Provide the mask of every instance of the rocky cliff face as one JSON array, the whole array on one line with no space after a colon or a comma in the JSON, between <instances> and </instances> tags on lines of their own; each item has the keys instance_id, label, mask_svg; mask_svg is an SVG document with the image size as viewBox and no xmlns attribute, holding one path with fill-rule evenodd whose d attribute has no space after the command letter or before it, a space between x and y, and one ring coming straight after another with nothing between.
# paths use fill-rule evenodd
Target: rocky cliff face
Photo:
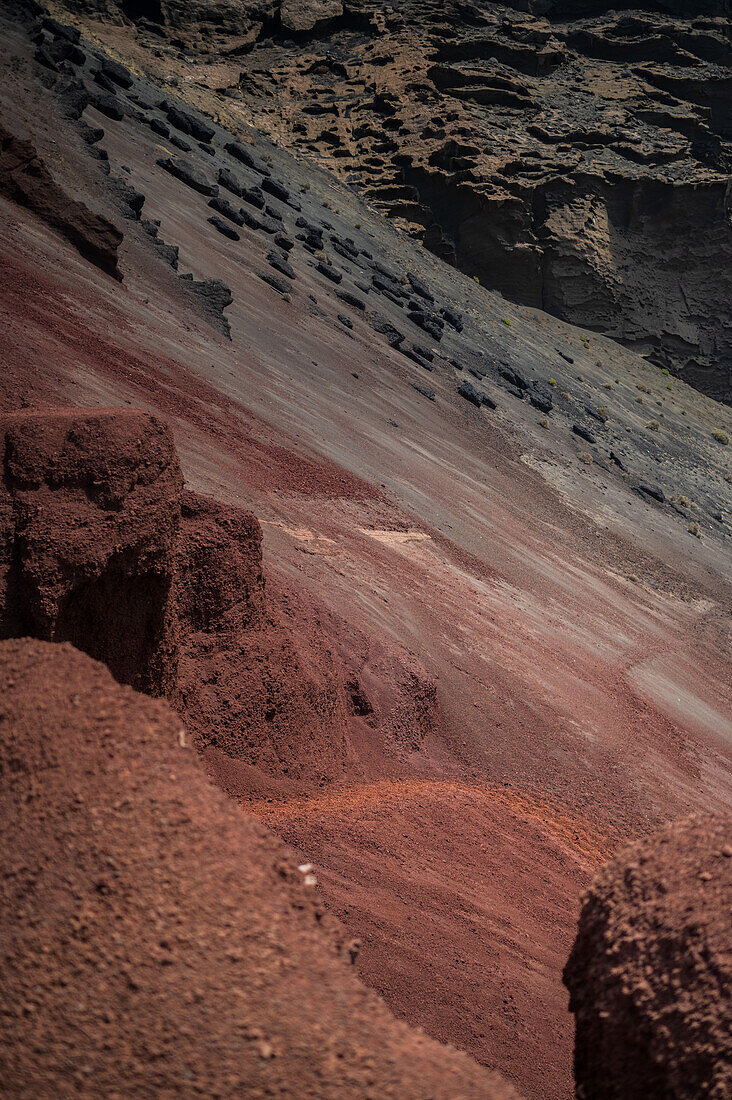
<instances>
[{"instance_id":1,"label":"rocky cliff face","mask_svg":"<svg viewBox=\"0 0 732 1100\"><path fill-rule=\"evenodd\" d=\"M642 12L591 0L519 0L510 6L402 0L387 9L369 0L354 8L338 1L271 0L238 4L200 0L193 10L165 0L81 0L85 10L136 28L139 44L152 50L154 66L216 89L278 140L318 159L368 196L375 206L436 253L493 290L618 339L720 400L732 401L732 328L728 306L732 289L730 54L727 0L690 5L668 0L646 3Z\"/></svg>"}]
</instances>

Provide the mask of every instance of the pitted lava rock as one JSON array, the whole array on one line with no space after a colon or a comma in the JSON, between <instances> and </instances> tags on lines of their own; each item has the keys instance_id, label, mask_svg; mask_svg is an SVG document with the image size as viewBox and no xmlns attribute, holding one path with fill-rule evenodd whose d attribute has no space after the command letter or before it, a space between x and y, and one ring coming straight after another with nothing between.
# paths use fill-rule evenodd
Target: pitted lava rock
<instances>
[{"instance_id":1,"label":"pitted lava rock","mask_svg":"<svg viewBox=\"0 0 732 1100\"><path fill-rule=\"evenodd\" d=\"M599 874L585 896L578 935L563 975L576 1021L575 1074L577 1096L595 1100L639 1100L650 1097L666 1100L722 1100L732 1092L732 948L730 917L732 913L732 815L696 817L671 825L649 838L626 847Z\"/></svg>"},{"instance_id":2,"label":"pitted lava rock","mask_svg":"<svg viewBox=\"0 0 732 1100\"><path fill-rule=\"evenodd\" d=\"M359 1097L512 1100L515 1090L462 1054L438 1045L394 1019L381 1001L359 983L348 962L358 952L338 923L327 915L312 882L281 843L210 784L181 724L168 706L115 683L107 669L71 647L24 639L0 643L0 788L5 809L0 821L0 916L3 932L0 990L2 1033L0 1068L4 1096L277 1096L297 1100Z\"/></svg>"},{"instance_id":3,"label":"pitted lava rock","mask_svg":"<svg viewBox=\"0 0 732 1100\"><path fill-rule=\"evenodd\" d=\"M152 694L171 694L178 674L175 617L171 596L183 477L169 428L160 419L134 410L54 410L10 414L0 419L0 451L3 473L0 492L0 637L31 635L50 641L69 641L109 666L117 679Z\"/></svg>"}]
</instances>

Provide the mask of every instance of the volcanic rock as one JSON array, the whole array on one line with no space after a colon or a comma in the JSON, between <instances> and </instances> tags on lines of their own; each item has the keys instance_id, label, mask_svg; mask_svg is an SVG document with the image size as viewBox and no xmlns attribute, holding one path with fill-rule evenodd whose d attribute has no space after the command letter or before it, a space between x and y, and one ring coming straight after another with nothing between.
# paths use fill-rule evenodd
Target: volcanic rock
<instances>
[{"instance_id":1,"label":"volcanic rock","mask_svg":"<svg viewBox=\"0 0 732 1100\"><path fill-rule=\"evenodd\" d=\"M651 1097L692 1100L702 1097L721 1100L732 1092L732 962L730 958L730 913L732 909L732 815L696 817L671 825L651 837L624 848L597 876L584 899L577 937L564 973L576 1022L575 1069L577 1095L604 1100L639 1100Z\"/></svg>"},{"instance_id":2,"label":"volcanic rock","mask_svg":"<svg viewBox=\"0 0 732 1100\"><path fill-rule=\"evenodd\" d=\"M170 430L155 416L124 410L50 410L46 412L23 412L0 419L0 443L4 473L0 508L4 563L0 577L0 637L28 634L48 641L68 641L107 664L117 679L154 695L173 693L177 659L175 617L171 599L182 477Z\"/></svg>"},{"instance_id":3,"label":"volcanic rock","mask_svg":"<svg viewBox=\"0 0 732 1100\"><path fill-rule=\"evenodd\" d=\"M87 259L108 273L120 278L117 251L122 240L122 232L104 216L92 212L81 202L68 196L56 181L30 141L19 138L0 124L0 191L13 201L29 209L64 237Z\"/></svg>"}]
</instances>

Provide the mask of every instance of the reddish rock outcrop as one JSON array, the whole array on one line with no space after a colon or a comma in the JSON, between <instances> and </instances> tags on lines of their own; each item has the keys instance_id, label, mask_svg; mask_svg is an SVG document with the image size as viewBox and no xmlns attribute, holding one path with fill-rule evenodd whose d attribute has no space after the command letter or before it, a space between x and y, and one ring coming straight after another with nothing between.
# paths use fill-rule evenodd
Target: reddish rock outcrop
<instances>
[{"instance_id":1,"label":"reddish rock outcrop","mask_svg":"<svg viewBox=\"0 0 732 1100\"><path fill-rule=\"evenodd\" d=\"M116 278L120 278L117 252L123 238L121 231L105 217L90 210L84 203L69 196L57 182L31 142L15 135L0 124L0 192L15 202L26 207L69 241L85 258Z\"/></svg>"},{"instance_id":2,"label":"reddish rock outcrop","mask_svg":"<svg viewBox=\"0 0 732 1100\"><path fill-rule=\"evenodd\" d=\"M0 788L4 810L0 820L0 917L3 929L3 964L0 968L0 1069L4 1096L276 1096L298 1100L361 1097L509 1100L517 1095L507 1084L465 1056L425 1038L394 1019L381 1001L360 984L346 960L350 953L342 927L326 914L311 880L281 843L210 785L178 719L167 706L115 684L107 669L72 648L29 640L0 643Z\"/></svg>"},{"instance_id":3,"label":"reddish rock outcrop","mask_svg":"<svg viewBox=\"0 0 732 1100\"><path fill-rule=\"evenodd\" d=\"M68 641L107 664L117 679L152 694L171 694L177 675L176 624L171 597L183 478L169 428L157 418L136 411L75 409L17 413L0 419L0 452L3 474L0 486L0 529L2 545L0 564L0 636L32 635L48 641Z\"/></svg>"},{"instance_id":4,"label":"reddish rock outcrop","mask_svg":"<svg viewBox=\"0 0 732 1100\"><path fill-rule=\"evenodd\" d=\"M578 935L563 976L576 1020L575 1072L577 1096L595 1100L639 1100L652 1097L662 1100L723 1100L732 1092L732 815L713 817L697 817L672 825L648 839L626 847L599 874L585 897Z\"/></svg>"}]
</instances>

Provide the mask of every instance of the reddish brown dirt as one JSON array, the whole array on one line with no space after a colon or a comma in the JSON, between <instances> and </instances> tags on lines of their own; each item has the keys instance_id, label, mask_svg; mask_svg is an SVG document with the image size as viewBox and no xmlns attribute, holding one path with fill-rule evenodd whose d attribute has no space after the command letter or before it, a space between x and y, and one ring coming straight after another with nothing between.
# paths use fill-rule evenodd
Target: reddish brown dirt
<instances>
[{"instance_id":1,"label":"reddish brown dirt","mask_svg":"<svg viewBox=\"0 0 732 1100\"><path fill-rule=\"evenodd\" d=\"M624 848L598 875L584 899L578 934L564 973L576 1019L575 1075L579 1095L605 1100L637 1100L653 1096L669 1100L725 1100L732 1092L732 815L696 817L672 825L649 838Z\"/></svg>"},{"instance_id":2,"label":"reddish brown dirt","mask_svg":"<svg viewBox=\"0 0 732 1100\"><path fill-rule=\"evenodd\" d=\"M358 968L366 983L379 991L400 1016L424 1027L428 1034L474 1052L483 1064L503 1066L503 1073L527 1094L558 1095L560 1084L570 1075L571 1025L564 1012L566 997L558 975L569 948L578 905L560 900L578 895L612 847L611 841L565 810L509 788L435 780L381 781L354 789L332 791L314 800L261 801L248 807L315 863L331 908L364 941Z\"/></svg>"},{"instance_id":3,"label":"reddish brown dirt","mask_svg":"<svg viewBox=\"0 0 732 1100\"><path fill-rule=\"evenodd\" d=\"M24 640L0 644L0 784L6 811L0 819L2 944L0 1072L5 1096L225 1096L313 1098L371 1097L509 1100L515 1092L466 1056L441 1047L394 1020L379 999L360 984L346 961L350 946L287 849L209 783L172 710L115 683L106 668L67 646Z\"/></svg>"}]
</instances>

